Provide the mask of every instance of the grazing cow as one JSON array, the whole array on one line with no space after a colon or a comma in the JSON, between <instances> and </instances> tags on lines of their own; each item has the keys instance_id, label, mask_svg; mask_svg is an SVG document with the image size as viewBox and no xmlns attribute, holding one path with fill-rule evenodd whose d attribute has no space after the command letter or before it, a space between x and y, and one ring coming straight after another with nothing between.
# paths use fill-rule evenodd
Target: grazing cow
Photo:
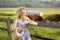
<instances>
[{"instance_id":1,"label":"grazing cow","mask_svg":"<svg viewBox=\"0 0 60 40\"><path fill-rule=\"evenodd\" d=\"M55 21L53 22L59 22L60 20L60 14L51 14L53 15L48 15L45 19L46 22L47 20L51 22Z\"/></svg>"},{"instance_id":2,"label":"grazing cow","mask_svg":"<svg viewBox=\"0 0 60 40\"><path fill-rule=\"evenodd\" d=\"M41 12L37 12L31 11L27 11L27 15L31 20L38 21L43 21L43 13Z\"/></svg>"},{"instance_id":3,"label":"grazing cow","mask_svg":"<svg viewBox=\"0 0 60 40\"><path fill-rule=\"evenodd\" d=\"M43 21L43 17L39 16L35 14L27 14L27 15L31 20L38 21Z\"/></svg>"}]
</instances>

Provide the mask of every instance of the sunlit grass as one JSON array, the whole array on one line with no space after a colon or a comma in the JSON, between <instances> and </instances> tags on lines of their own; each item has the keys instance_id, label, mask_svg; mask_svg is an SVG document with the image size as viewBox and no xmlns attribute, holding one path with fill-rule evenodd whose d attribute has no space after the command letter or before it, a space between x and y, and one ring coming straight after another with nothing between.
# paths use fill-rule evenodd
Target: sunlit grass
<instances>
[{"instance_id":1,"label":"sunlit grass","mask_svg":"<svg viewBox=\"0 0 60 40\"><path fill-rule=\"evenodd\" d=\"M60 38L60 32L59 31L60 29L48 28L40 27L36 27L30 26L29 29L31 34L41 36L42 37L55 39L57 40L60 39L59 36ZM33 31L32 32L32 30L33 30Z\"/></svg>"}]
</instances>

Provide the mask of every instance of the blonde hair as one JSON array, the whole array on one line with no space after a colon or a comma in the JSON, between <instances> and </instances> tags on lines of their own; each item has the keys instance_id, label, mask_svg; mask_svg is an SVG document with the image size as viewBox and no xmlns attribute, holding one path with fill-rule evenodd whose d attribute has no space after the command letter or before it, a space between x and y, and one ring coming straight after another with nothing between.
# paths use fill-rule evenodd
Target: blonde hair
<instances>
[{"instance_id":1,"label":"blonde hair","mask_svg":"<svg viewBox=\"0 0 60 40\"><path fill-rule=\"evenodd\" d=\"M17 18L20 18L20 16L18 12L22 11L23 10L28 10L24 7L20 7L20 9L19 7L16 13L17 14Z\"/></svg>"},{"instance_id":2,"label":"blonde hair","mask_svg":"<svg viewBox=\"0 0 60 40\"><path fill-rule=\"evenodd\" d=\"M18 7L17 13L23 10L27 10L26 9L25 7L20 7L19 9Z\"/></svg>"}]
</instances>

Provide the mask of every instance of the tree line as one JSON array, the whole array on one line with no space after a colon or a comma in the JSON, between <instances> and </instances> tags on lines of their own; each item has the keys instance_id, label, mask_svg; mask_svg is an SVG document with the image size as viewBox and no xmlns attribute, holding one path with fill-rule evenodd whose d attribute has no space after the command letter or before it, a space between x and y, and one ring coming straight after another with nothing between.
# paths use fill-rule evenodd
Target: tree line
<instances>
[{"instance_id":1,"label":"tree line","mask_svg":"<svg viewBox=\"0 0 60 40\"><path fill-rule=\"evenodd\" d=\"M56 7L60 7L60 1L35 1L37 0L33 1L28 1L30 0L26 1L28 0L24 1L26 0L0 0L0 8L5 7L18 7L22 6L29 7L42 8L47 8Z\"/></svg>"}]
</instances>

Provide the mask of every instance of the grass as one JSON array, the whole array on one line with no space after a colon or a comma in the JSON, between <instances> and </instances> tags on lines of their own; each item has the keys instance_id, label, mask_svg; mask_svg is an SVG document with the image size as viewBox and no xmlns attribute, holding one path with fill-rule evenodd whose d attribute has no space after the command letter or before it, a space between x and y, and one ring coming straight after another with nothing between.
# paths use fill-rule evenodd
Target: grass
<instances>
[{"instance_id":1,"label":"grass","mask_svg":"<svg viewBox=\"0 0 60 40\"><path fill-rule=\"evenodd\" d=\"M7 31L3 30L0 30L0 40L8 40L8 35ZM2 22L0 22L0 28L7 28L6 25L6 23Z\"/></svg>"},{"instance_id":2,"label":"grass","mask_svg":"<svg viewBox=\"0 0 60 40\"><path fill-rule=\"evenodd\" d=\"M49 38L57 40L60 40L60 32L59 31L60 29L49 28L37 27L33 28L35 27L30 27L29 29L31 34L38 35L42 37ZM33 31L32 32L32 30L33 30Z\"/></svg>"},{"instance_id":3,"label":"grass","mask_svg":"<svg viewBox=\"0 0 60 40\"><path fill-rule=\"evenodd\" d=\"M60 40L60 29L51 28L39 27L35 27L31 26L28 28L30 32L30 34L38 35L42 37L55 39L56 40ZM17 9L13 8L0 8L0 18L4 18L11 17L13 19L17 18L16 17L16 13ZM60 9L41 9L37 10L31 10L34 11L43 12L45 18L47 15L54 14L60 14ZM8 35L7 31L1 30L0 31L0 40L8 40ZM0 22L0 27L5 28L6 28L6 23L2 22ZM32 37L33 40L38 40L36 38Z\"/></svg>"}]
</instances>

